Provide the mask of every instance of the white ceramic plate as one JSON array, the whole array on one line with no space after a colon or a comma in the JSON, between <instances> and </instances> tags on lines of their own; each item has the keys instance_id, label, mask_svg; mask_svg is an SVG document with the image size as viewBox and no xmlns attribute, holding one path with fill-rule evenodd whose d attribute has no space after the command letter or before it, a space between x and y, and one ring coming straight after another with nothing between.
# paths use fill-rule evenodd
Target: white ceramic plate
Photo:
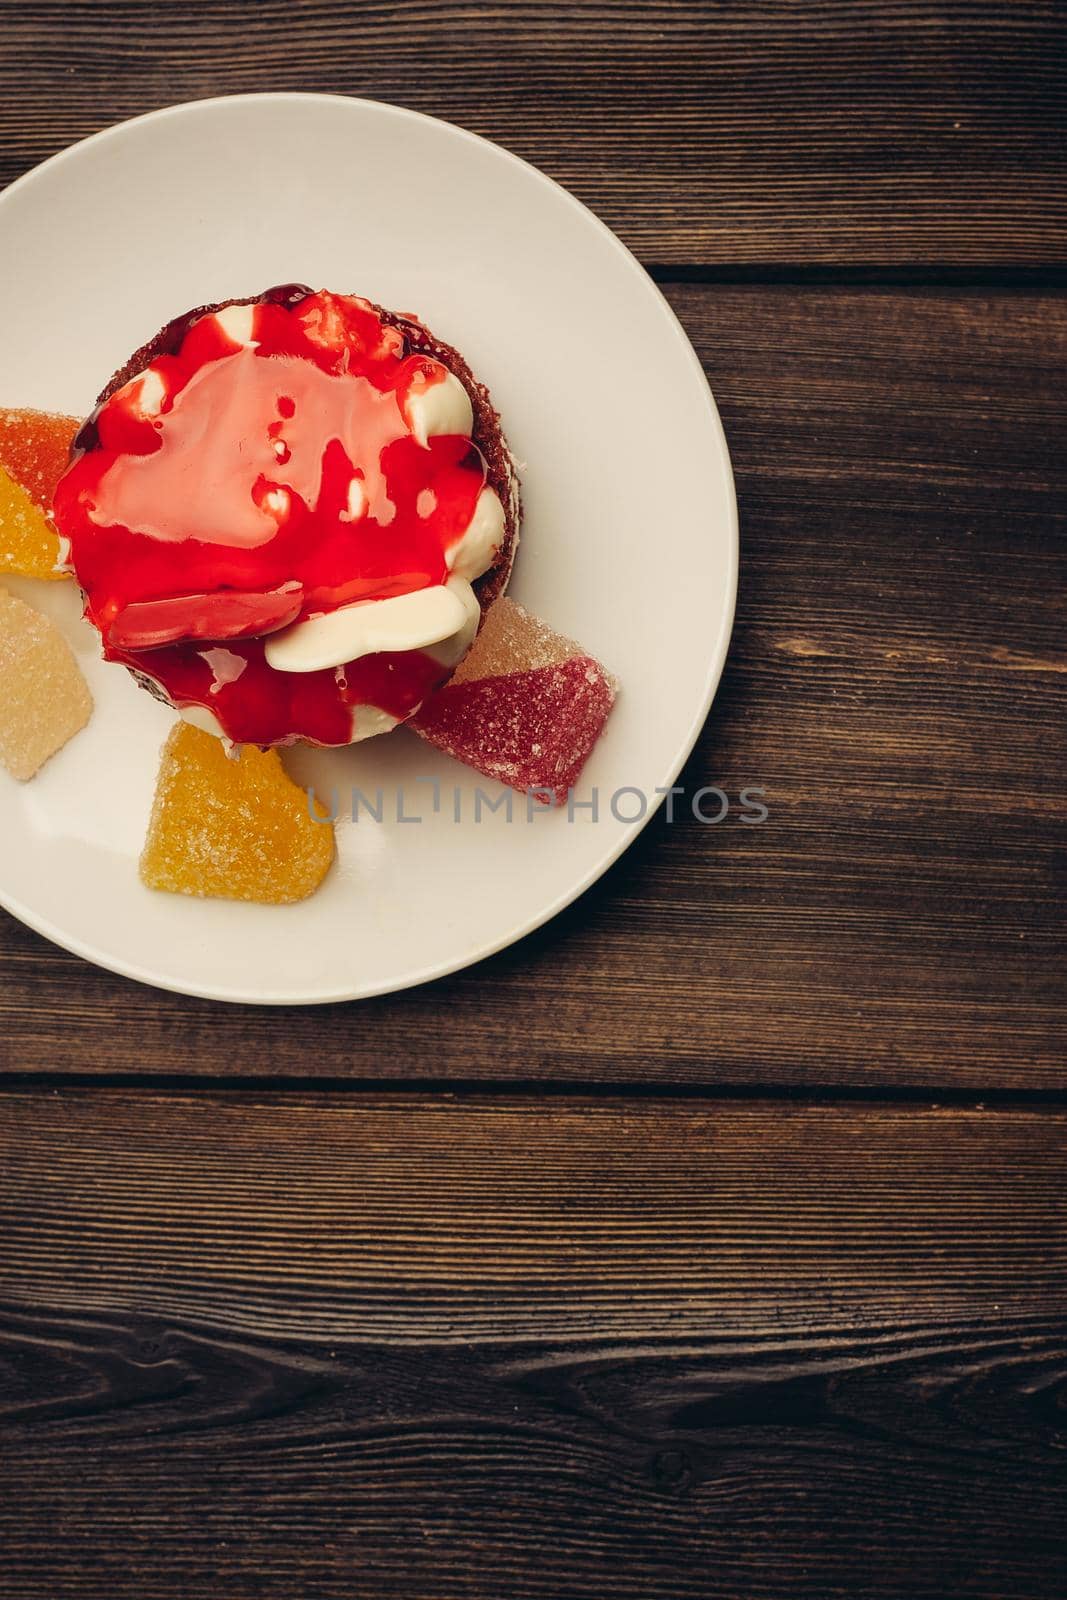
<instances>
[{"instance_id":1,"label":"white ceramic plate","mask_svg":"<svg viewBox=\"0 0 1067 1600\"><path fill-rule=\"evenodd\" d=\"M147 983L216 999L297 1004L371 996L448 973L500 949L551 917L592 883L634 838L639 825L613 816L610 797L624 787L650 797L673 784L705 718L726 656L737 583L736 509L728 454L714 403L688 340L659 292L614 236L568 193L504 150L447 124L385 104L329 96L270 94L184 104L107 130L52 159L0 195L0 403L85 414L111 373L166 320L189 307L293 280L354 292L421 317L462 351L490 388L523 471L526 518L511 594L599 657L621 680L620 699L584 775L580 799L599 791L600 818L525 808L473 817L474 789L495 789L403 730L343 752L298 752L290 765L325 789L383 791L385 821L341 822L338 863L321 891L300 906L273 908L154 894L136 873L162 742L174 716L99 656L72 585L12 584L62 622L89 680L97 705L91 725L25 786L0 773L0 902L34 929L82 957ZM396 820L397 791L421 823ZM441 810L433 814L433 787L419 778L441 781ZM631 816L641 803L630 793L615 808Z\"/></svg>"}]
</instances>

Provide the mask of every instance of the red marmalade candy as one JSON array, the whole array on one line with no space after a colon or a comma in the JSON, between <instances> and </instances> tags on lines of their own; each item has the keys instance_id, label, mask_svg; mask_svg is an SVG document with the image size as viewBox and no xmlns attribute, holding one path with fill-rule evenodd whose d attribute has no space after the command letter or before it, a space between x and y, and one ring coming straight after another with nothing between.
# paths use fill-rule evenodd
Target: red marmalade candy
<instances>
[{"instance_id":1,"label":"red marmalade candy","mask_svg":"<svg viewBox=\"0 0 1067 1600\"><path fill-rule=\"evenodd\" d=\"M75 442L74 460L56 488L53 513L108 659L120 661L178 708L200 708L229 739L267 746L299 738L335 746L409 716L450 671L428 648L382 651L313 670L276 670L264 652L277 630L364 601L392 598L446 583L455 551L487 485L500 497L505 528L474 591L484 601L505 582L517 525L517 491L498 417L461 357L417 324L350 297L288 285L251 301L206 308L173 322L117 376ZM468 432L427 427L427 395L458 380Z\"/></svg>"},{"instance_id":2,"label":"red marmalade candy","mask_svg":"<svg viewBox=\"0 0 1067 1600\"><path fill-rule=\"evenodd\" d=\"M484 775L522 791L535 791L546 803L564 804L601 732L615 699L615 684L601 665L574 643L504 596L490 609L476 643L449 683L427 700L411 724L430 743Z\"/></svg>"}]
</instances>

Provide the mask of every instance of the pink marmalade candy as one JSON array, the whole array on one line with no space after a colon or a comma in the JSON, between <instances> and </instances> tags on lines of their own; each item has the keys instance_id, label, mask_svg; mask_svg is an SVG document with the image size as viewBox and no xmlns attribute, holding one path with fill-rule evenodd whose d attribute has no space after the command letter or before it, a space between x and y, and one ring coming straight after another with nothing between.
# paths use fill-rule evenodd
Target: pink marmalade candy
<instances>
[{"instance_id":1,"label":"pink marmalade candy","mask_svg":"<svg viewBox=\"0 0 1067 1600\"><path fill-rule=\"evenodd\" d=\"M599 736L615 698L615 683L595 659L505 596L493 605L475 644L447 685L426 700L411 724L430 743L480 773L522 791L546 791L558 806L564 804Z\"/></svg>"}]
</instances>

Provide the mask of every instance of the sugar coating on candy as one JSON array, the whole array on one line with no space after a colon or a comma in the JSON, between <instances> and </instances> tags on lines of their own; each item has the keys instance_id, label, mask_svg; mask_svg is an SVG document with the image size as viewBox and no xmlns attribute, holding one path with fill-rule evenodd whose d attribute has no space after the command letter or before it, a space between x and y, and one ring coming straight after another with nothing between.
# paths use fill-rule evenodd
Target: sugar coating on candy
<instances>
[{"instance_id":1,"label":"sugar coating on candy","mask_svg":"<svg viewBox=\"0 0 1067 1600\"><path fill-rule=\"evenodd\" d=\"M0 465L27 493L35 505L42 511L50 511L55 488L68 463L73 440L80 426L79 418L27 409L0 408Z\"/></svg>"},{"instance_id":2,"label":"sugar coating on candy","mask_svg":"<svg viewBox=\"0 0 1067 1600\"><path fill-rule=\"evenodd\" d=\"M5 573L52 581L62 579L69 575L55 569L59 554L59 542L55 531L43 512L36 506L26 491L0 465L0 575Z\"/></svg>"},{"instance_id":3,"label":"sugar coating on candy","mask_svg":"<svg viewBox=\"0 0 1067 1600\"><path fill-rule=\"evenodd\" d=\"M21 600L0 589L0 761L15 778L26 781L88 721L92 708L91 694L67 642L51 620Z\"/></svg>"},{"instance_id":4,"label":"sugar coating on candy","mask_svg":"<svg viewBox=\"0 0 1067 1600\"><path fill-rule=\"evenodd\" d=\"M283 905L304 899L319 887L333 861L335 846L333 825L310 817L306 792L287 776L277 752L243 745L230 756L221 740L184 722L177 723L164 746L153 811L140 864L141 879L150 888L194 896L215 897Z\"/></svg>"},{"instance_id":5,"label":"sugar coating on candy","mask_svg":"<svg viewBox=\"0 0 1067 1600\"><path fill-rule=\"evenodd\" d=\"M70 575L55 569L59 556L59 539L48 516L56 485L68 463L71 445L79 424L76 418L23 409L0 408L0 571L52 581L60 580Z\"/></svg>"},{"instance_id":6,"label":"sugar coating on candy","mask_svg":"<svg viewBox=\"0 0 1067 1600\"><path fill-rule=\"evenodd\" d=\"M412 723L416 731L441 750L488 777L524 791L545 790L555 804L564 804L601 732L615 697L615 683L596 660L513 602L502 598L493 606L475 646L449 683L426 701Z\"/></svg>"},{"instance_id":7,"label":"sugar coating on candy","mask_svg":"<svg viewBox=\"0 0 1067 1600\"><path fill-rule=\"evenodd\" d=\"M460 664L450 682L454 684L559 664L574 657L586 655L580 645L555 631L520 605L505 596L498 600L489 610L472 649Z\"/></svg>"}]
</instances>

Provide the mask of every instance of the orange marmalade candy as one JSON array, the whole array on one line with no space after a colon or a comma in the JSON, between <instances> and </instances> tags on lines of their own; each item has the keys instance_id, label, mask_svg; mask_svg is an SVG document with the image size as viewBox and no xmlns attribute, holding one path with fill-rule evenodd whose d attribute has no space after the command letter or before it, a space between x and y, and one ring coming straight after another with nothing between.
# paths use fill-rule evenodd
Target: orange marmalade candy
<instances>
[{"instance_id":1,"label":"orange marmalade candy","mask_svg":"<svg viewBox=\"0 0 1067 1600\"><path fill-rule=\"evenodd\" d=\"M154 806L140 865L141 879L148 887L177 893L277 904L301 901L319 887L335 855L333 824L311 818L305 791L287 777L276 750L261 751L250 745L239 747L231 758L220 739L180 720L164 746Z\"/></svg>"},{"instance_id":2,"label":"orange marmalade candy","mask_svg":"<svg viewBox=\"0 0 1067 1600\"><path fill-rule=\"evenodd\" d=\"M0 589L0 762L18 779L26 781L88 721L93 706L90 693L68 643L51 620L21 600Z\"/></svg>"},{"instance_id":3,"label":"orange marmalade candy","mask_svg":"<svg viewBox=\"0 0 1067 1600\"><path fill-rule=\"evenodd\" d=\"M58 538L48 517L56 484L66 467L73 438L80 424L75 418L22 409L0 408L0 571L49 580L61 579L69 575L54 570L59 552Z\"/></svg>"},{"instance_id":4,"label":"orange marmalade candy","mask_svg":"<svg viewBox=\"0 0 1067 1600\"><path fill-rule=\"evenodd\" d=\"M56 484L68 465L71 447L81 422L77 418L27 409L0 408L0 466L23 488L41 511L50 511Z\"/></svg>"}]
</instances>

